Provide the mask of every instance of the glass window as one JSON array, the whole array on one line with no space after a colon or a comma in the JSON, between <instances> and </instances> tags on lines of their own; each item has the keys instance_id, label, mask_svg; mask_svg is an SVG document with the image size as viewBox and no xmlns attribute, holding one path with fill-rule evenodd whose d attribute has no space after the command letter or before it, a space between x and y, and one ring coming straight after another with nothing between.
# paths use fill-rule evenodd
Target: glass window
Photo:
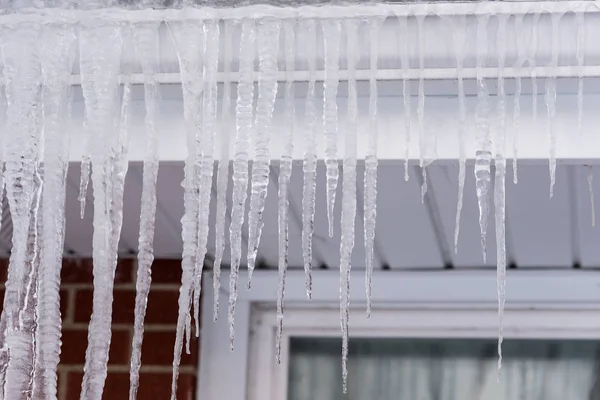
<instances>
[{"instance_id":1,"label":"glass window","mask_svg":"<svg viewBox=\"0 0 600 400\"><path fill-rule=\"evenodd\" d=\"M342 395L341 360L341 340L320 338L291 338L288 390L288 400L516 400L600 400L600 383L596 381L599 375L600 343L595 341L575 340L506 340L503 345L503 357L501 375L498 383L497 356L497 341L493 339L350 339L349 370L348 394Z\"/></svg>"}]
</instances>

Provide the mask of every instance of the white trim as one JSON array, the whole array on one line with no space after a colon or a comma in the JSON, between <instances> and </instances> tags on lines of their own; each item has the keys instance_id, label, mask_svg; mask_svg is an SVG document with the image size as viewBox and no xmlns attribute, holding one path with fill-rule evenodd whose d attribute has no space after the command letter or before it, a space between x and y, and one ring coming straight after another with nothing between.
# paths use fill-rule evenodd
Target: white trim
<instances>
[{"instance_id":1,"label":"white trim","mask_svg":"<svg viewBox=\"0 0 600 400\"><path fill-rule=\"evenodd\" d=\"M421 303L443 305L465 303L471 306L475 303L496 305L497 301L496 272L491 270L473 270L395 271L375 271L372 280L372 300L376 303L406 303L410 304ZM535 305L539 307L561 305L573 303L593 305L600 304L600 275L599 271L574 270L516 270L507 272L507 303L512 304ZM241 290L239 297L252 302L275 302L278 284L276 271L254 271L251 291ZM325 271L313 271L313 295L311 303L328 303L339 304L339 272L331 270ZM296 302L305 303L304 272L299 270L288 271L285 296L287 306L291 306ZM351 303L366 303L364 270L353 270L351 274ZM240 285L245 287L247 280L244 273L240 277Z\"/></svg>"},{"instance_id":2,"label":"white trim","mask_svg":"<svg viewBox=\"0 0 600 400\"><path fill-rule=\"evenodd\" d=\"M497 336L498 323L495 273L491 271L463 271L411 272L377 271L373 277L373 312L371 318L365 318L364 271L353 271L352 278L350 331L351 337L464 337L493 338ZM277 271L255 271L251 291L246 291L247 277L243 272L240 277L236 321L236 349L230 353L226 313L227 291L221 291L221 316L215 324L212 319L212 281L204 279L203 318L200 375L198 393L200 399L224 398L230 400L284 400L287 394L287 367L275 364L275 307L277 284ZM600 320L597 316L600 309L600 273L593 271L510 271L507 284L507 309L505 319L505 336L523 338L600 338ZM287 345L291 336L326 336L339 337L339 275L332 271L314 271L313 276L313 300L307 301L305 293L303 271L289 271L286 283L286 302L282 356L285 364L289 350Z\"/></svg>"},{"instance_id":3,"label":"white trim","mask_svg":"<svg viewBox=\"0 0 600 400\"><path fill-rule=\"evenodd\" d=\"M571 12L597 13L600 9L595 2L581 1L558 2L554 1L519 1L488 3L457 3L449 1L440 3L400 4L336 5L326 5L291 7L284 7L265 5L254 5L222 8L204 7L194 7L157 9L130 10L119 8L112 8L73 10L54 8L20 8L17 13L8 13L0 15L0 24L7 26L25 22L50 23L89 23L106 22L129 23L156 21L163 22L203 20L209 19L236 20L244 18L262 18L266 17L283 18L314 18L318 19L333 18L371 17L436 15L441 16L470 15L526 14L530 12L564 13Z\"/></svg>"}]
</instances>

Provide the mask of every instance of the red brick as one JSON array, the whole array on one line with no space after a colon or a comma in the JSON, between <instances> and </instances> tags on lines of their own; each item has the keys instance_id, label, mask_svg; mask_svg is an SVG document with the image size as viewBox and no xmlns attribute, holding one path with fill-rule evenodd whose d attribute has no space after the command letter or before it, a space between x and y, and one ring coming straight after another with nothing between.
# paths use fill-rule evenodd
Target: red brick
<instances>
[{"instance_id":1,"label":"red brick","mask_svg":"<svg viewBox=\"0 0 600 400\"><path fill-rule=\"evenodd\" d=\"M63 283L93 283L93 263L92 259L64 259L61 274ZM115 283L131 283L135 260L133 259L120 259L117 264L115 275Z\"/></svg>"},{"instance_id":2,"label":"red brick","mask_svg":"<svg viewBox=\"0 0 600 400\"><path fill-rule=\"evenodd\" d=\"M8 272L8 266L9 260L7 259L0 259L0 283L4 284L7 278Z\"/></svg>"},{"instance_id":3,"label":"red brick","mask_svg":"<svg viewBox=\"0 0 600 400\"><path fill-rule=\"evenodd\" d=\"M178 313L178 302L179 292L176 290L155 290L150 292L148 302L148 306L145 321L146 324L176 324ZM134 316L135 290L128 290L118 289L114 291L113 312L113 323L126 323L133 324ZM91 315L93 299L93 292L90 288L89 290L78 290L76 294L75 322L88 322Z\"/></svg>"},{"instance_id":4,"label":"red brick","mask_svg":"<svg viewBox=\"0 0 600 400\"><path fill-rule=\"evenodd\" d=\"M68 301L69 295L68 291L64 290L60 290L60 308L61 316L63 321L66 319L67 315Z\"/></svg>"},{"instance_id":5,"label":"red brick","mask_svg":"<svg viewBox=\"0 0 600 400\"><path fill-rule=\"evenodd\" d=\"M159 260L155 260L152 266L152 283L180 283L181 281L182 270L181 267L181 260L157 259Z\"/></svg>"},{"instance_id":6,"label":"red brick","mask_svg":"<svg viewBox=\"0 0 600 400\"><path fill-rule=\"evenodd\" d=\"M88 330L73 330L63 329L62 340L63 344L61 354L60 361L62 365L69 364L85 364L85 356L88 340L87 341ZM109 354L109 364L122 364L127 365L130 361L130 351L131 339L129 331L125 331L113 330L111 340L111 344Z\"/></svg>"},{"instance_id":7,"label":"red brick","mask_svg":"<svg viewBox=\"0 0 600 400\"><path fill-rule=\"evenodd\" d=\"M142 365L171 365L173 358L173 350L175 342L176 333L174 329L172 332L161 332L145 331L142 351ZM181 365L197 366L197 359L198 341L194 336L190 343L190 356L185 351L185 346L182 354Z\"/></svg>"},{"instance_id":8,"label":"red brick","mask_svg":"<svg viewBox=\"0 0 600 400\"><path fill-rule=\"evenodd\" d=\"M140 384L137 399L166 399L170 398L171 390L171 373L140 373ZM127 400L129 391L129 373L109 373L105 385L103 396L104 399L117 400ZM178 382L177 396L178 400L192 400L195 396L195 376L191 374L180 374ZM66 400L79 400L83 373L79 372L70 372L68 376Z\"/></svg>"}]
</instances>

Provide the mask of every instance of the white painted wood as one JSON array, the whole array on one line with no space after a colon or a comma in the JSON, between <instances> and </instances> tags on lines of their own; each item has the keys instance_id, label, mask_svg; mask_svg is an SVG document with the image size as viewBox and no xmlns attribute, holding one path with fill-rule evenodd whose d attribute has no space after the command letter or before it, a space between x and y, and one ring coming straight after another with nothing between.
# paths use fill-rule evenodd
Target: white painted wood
<instances>
[{"instance_id":1,"label":"white painted wood","mask_svg":"<svg viewBox=\"0 0 600 400\"><path fill-rule=\"evenodd\" d=\"M244 314L236 323L238 336L248 333L251 340L234 357L228 356L227 334L223 327L227 324L222 316L217 324L212 323L212 302L210 296L206 296L203 304L202 357L200 371L200 395L236 395L227 399L238 400L244 390L248 400L283 400L287 395L287 365L285 361L289 354L289 338L297 336L339 337L338 274L333 272L315 271L314 276L315 289L312 301L306 299L304 291L304 274L298 271L290 271L287 278L284 323L283 363L278 367L275 362L275 340L276 316L274 295L278 277L276 271L255 271L252 291L240 290L238 304L252 313L251 319ZM375 272L374 309L370 319L365 316L363 290L353 289L351 296L353 306L350 319L350 337L394 337L493 338L497 337L498 321L494 285L494 274L476 271L439 273L401 272ZM600 308L600 276L592 272L559 271L542 274L523 272L509 274L507 306L504 331L507 338L586 339L600 339L600 321L596 316ZM352 272L353 288L362 283L362 272ZM210 279L204 279L206 294L212 287ZM239 286L245 287L245 275L241 275ZM246 372L241 366L247 366L248 379L244 378ZM216 375L221 371L225 371L221 378ZM221 299L227 297L224 289Z\"/></svg>"},{"instance_id":2,"label":"white painted wood","mask_svg":"<svg viewBox=\"0 0 600 400\"><path fill-rule=\"evenodd\" d=\"M213 321L212 301L213 297L212 283L211 279L204 279L203 284L203 294L202 319L199 368L198 399L213 399L246 400L247 372L249 367L248 360L250 332L250 302L242 298L237 302L236 313L236 335L234 351L230 351L229 330L227 311L229 299L228 292L223 289L220 293L220 316L217 322ZM226 285L228 278L228 274L223 274L223 281Z\"/></svg>"}]
</instances>

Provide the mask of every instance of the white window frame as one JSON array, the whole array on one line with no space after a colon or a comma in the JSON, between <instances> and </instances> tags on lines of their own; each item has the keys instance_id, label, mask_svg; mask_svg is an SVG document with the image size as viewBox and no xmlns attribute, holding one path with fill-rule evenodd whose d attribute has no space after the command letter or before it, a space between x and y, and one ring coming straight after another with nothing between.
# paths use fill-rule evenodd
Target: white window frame
<instances>
[{"instance_id":1,"label":"white window frame","mask_svg":"<svg viewBox=\"0 0 600 400\"><path fill-rule=\"evenodd\" d=\"M339 337L339 275L333 271L314 271L313 300L307 301L304 287L305 277L301 270L287 272L282 365L276 365L275 358L277 271L255 271L251 291L246 290L246 271L241 271L235 323L236 338L234 351L230 351L227 311L229 293L226 289L228 277L224 275L223 287L219 293L221 308L219 321L213 322L212 281L205 278L199 374L198 399L259 400L285 400L287 395L289 340L292 336ZM352 272L350 338L367 337L497 338L498 322L495 273L491 271L406 272L378 271L373 275L373 313L368 319L365 312L364 271ZM600 273L593 271L510 271L507 283L507 301L504 330L507 338L600 339Z\"/></svg>"}]
</instances>

